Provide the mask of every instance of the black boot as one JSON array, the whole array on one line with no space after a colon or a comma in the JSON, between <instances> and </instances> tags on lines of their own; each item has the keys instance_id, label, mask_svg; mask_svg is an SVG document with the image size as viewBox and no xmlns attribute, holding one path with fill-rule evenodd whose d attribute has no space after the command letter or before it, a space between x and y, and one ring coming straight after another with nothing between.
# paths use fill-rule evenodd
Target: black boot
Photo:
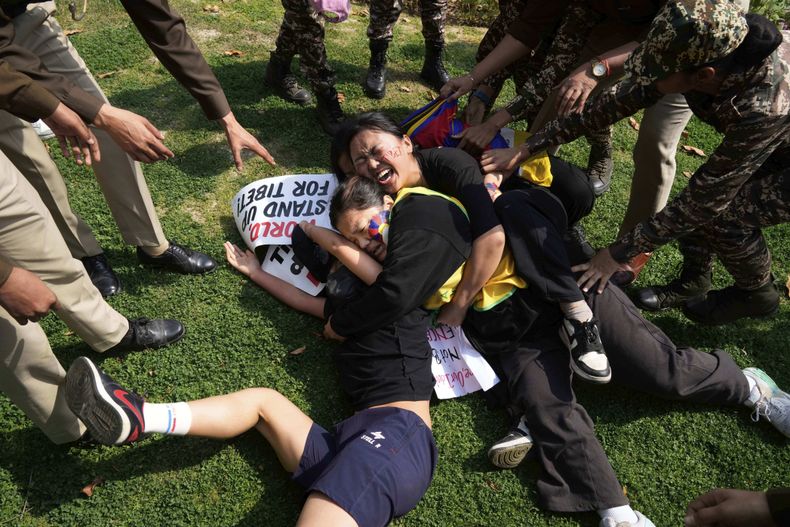
<instances>
[{"instance_id":1,"label":"black boot","mask_svg":"<svg viewBox=\"0 0 790 527\"><path fill-rule=\"evenodd\" d=\"M423 66L419 76L427 82L430 87L437 91L439 91L443 85L447 83L450 78L443 64L442 57L444 46L443 42L425 42L425 57Z\"/></svg>"},{"instance_id":2,"label":"black boot","mask_svg":"<svg viewBox=\"0 0 790 527\"><path fill-rule=\"evenodd\" d=\"M370 61L364 86L364 91L367 96L376 99L380 99L384 97L386 88L386 54L389 43L387 39L372 39L369 41L370 55Z\"/></svg>"},{"instance_id":3,"label":"black boot","mask_svg":"<svg viewBox=\"0 0 790 527\"><path fill-rule=\"evenodd\" d=\"M333 137L345 119L345 116L341 108L337 92L333 86L329 86L316 92L317 100L316 108L321 126L328 135Z\"/></svg>"},{"instance_id":4,"label":"black boot","mask_svg":"<svg viewBox=\"0 0 790 527\"><path fill-rule=\"evenodd\" d=\"M265 85L274 90L276 94L285 100L302 105L309 104L312 100L309 92L299 86L294 75L290 71L290 60L286 60L272 51L266 70L264 80Z\"/></svg>"},{"instance_id":5,"label":"black boot","mask_svg":"<svg viewBox=\"0 0 790 527\"><path fill-rule=\"evenodd\" d=\"M709 292L707 296L687 303L684 309L684 314L693 321L705 325L720 325L727 324L742 318L759 318L773 316L779 308L779 295L772 278L767 283L754 290L747 290L732 286L719 290Z\"/></svg>"},{"instance_id":6,"label":"black boot","mask_svg":"<svg viewBox=\"0 0 790 527\"><path fill-rule=\"evenodd\" d=\"M710 269L706 272L684 268L680 277L663 286L651 286L636 290L633 296L633 302L639 308L650 311L659 311L682 306L688 301L704 295L711 288L711 274Z\"/></svg>"},{"instance_id":7,"label":"black boot","mask_svg":"<svg viewBox=\"0 0 790 527\"><path fill-rule=\"evenodd\" d=\"M593 187L593 191L596 197L605 193L610 188L613 169L612 152L612 143L611 134L607 131L606 133L598 134L591 140L591 148L588 160L587 174Z\"/></svg>"}]
</instances>

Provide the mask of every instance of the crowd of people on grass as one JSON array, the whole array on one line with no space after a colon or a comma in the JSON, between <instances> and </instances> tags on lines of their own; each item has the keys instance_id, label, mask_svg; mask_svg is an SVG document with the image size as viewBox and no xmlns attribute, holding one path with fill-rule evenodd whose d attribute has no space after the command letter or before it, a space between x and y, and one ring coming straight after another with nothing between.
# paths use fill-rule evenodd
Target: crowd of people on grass
<instances>
[{"instance_id":1,"label":"crowd of people on grass","mask_svg":"<svg viewBox=\"0 0 790 527\"><path fill-rule=\"evenodd\" d=\"M419 76L449 102L468 95L455 148L411 136L380 111L344 116L324 44L324 21L341 22L351 10L348 2L283 0L285 15L265 73L265 84L279 96L298 105L313 100L290 70L296 54L315 97L319 123L331 137L327 160L339 182L328 213L334 230L303 222L293 232L293 248L299 260L327 284L323 295L313 296L263 270L254 252L226 241L227 263L289 307L324 320L324 337L338 341L332 355L354 414L327 430L276 391L260 387L189 402L151 403L116 382L85 356L64 370L36 321L52 310L96 352L122 353L166 346L184 337L184 324L174 319L127 318L104 301L123 287L88 226L70 207L64 181L32 123L41 119L58 141L64 156L92 167L124 241L135 246L141 264L187 274L207 274L218 266L210 256L170 241L163 232L140 166L173 157L160 131L144 117L111 105L57 22L53 1L0 0L0 388L52 442L115 445L136 442L149 433L230 438L256 427L307 494L297 525L382 526L413 509L428 489L439 459L429 411L434 382L426 330L438 323L458 326L503 381L486 396L504 406L514 426L487 451L494 466L513 469L531 450L542 466L535 483L542 508L562 512L597 511L603 527L655 527L646 515L632 508L584 409L575 398L572 381L618 384L660 397L721 406L742 406L790 438L790 396L759 368L741 369L725 351L704 352L676 344L640 312L679 308L697 325L722 325L777 313L780 301L762 228L790 221L790 33L748 10L748 2L724 0L566 0L549 3L526 0L502 0L469 73L451 79L443 66L445 0L420 1L426 57ZM220 122L239 171L244 148L275 164L267 149L237 121L216 77L187 33L183 19L163 0L120 0L123 7L160 62L197 101L208 119ZM612 183L612 124L643 109L629 203L615 242L595 252L579 224ZM724 490L707 492L688 505L684 524L688 526L790 526L790 489ZM400 1L371 0L369 30L370 62L363 86L368 98L386 97L386 55L401 8ZM692 113L722 134L721 143L670 202L678 141ZM684 259L680 275L667 284L627 290L654 251L676 239ZM558 157L558 146L584 135L592 145L586 171ZM492 141L509 122L526 120L530 137L508 148L491 148ZM506 78L513 77L519 95L497 111L492 110ZM732 286L712 290L712 269L716 257L733 278Z\"/></svg>"}]
</instances>

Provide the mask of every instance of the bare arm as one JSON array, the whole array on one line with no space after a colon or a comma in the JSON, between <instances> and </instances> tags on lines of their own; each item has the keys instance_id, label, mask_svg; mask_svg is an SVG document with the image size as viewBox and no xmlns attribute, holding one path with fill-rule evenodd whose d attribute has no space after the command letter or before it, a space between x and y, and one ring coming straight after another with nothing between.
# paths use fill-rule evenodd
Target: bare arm
<instances>
[{"instance_id":1,"label":"bare arm","mask_svg":"<svg viewBox=\"0 0 790 527\"><path fill-rule=\"evenodd\" d=\"M463 321L467 310L471 305L485 284L492 276L501 260L505 245L505 235L503 229L500 225L479 236L474 242L472 246L471 254L465 265L462 278L457 287L451 302L443 306L437 321L449 325L460 325Z\"/></svg>"},{"instance_id":2,"label":"bare arm","mask_svg":"<svg viewBox=\"0 0 790 527\"><path fill-rule=\"evenodd\" d=\"M260 267L260 263L252 251L247 250L242 252L240 248L229 242L225 242L226 257L230 265L246 276L277 299L295 310L323 319L325 299L320 297L315 297L304 292L291 284L263 271Z\"/></svg>"},{"instance_id":3,"label":"bare arm","mask_svg":"<svg viewBox=\"0 0 790 527\"><path fill-rule=\"evenodd\" d=\"M371 285L376 280L382 269L381 264L351 242L332 230L317 226L305 221L301 221L300 226L307 236L332 255L355 275L367 285Z\"/></svg>"}]
</instances>

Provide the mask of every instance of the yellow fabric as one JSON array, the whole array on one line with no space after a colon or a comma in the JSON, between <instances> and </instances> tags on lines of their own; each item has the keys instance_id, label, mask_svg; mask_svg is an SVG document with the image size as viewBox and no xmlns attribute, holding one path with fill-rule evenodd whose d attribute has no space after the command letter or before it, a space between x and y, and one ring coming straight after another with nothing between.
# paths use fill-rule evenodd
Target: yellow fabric
<instances>
[{"instance_id":1,"label":"yellow fabric","mask_svg":"<svg viewBox=\"0 0 790 527\"><path fill-rule=\"evenodd\" d=\"M444 99L437 99L425 108L422 114L417 115L408 123L403 123L407 125L406 134L411 136L414 132L420 126L429 118L433 116L435 111L444 101Z\"/></svg>"},{"instance_id":2,"label":"yellow fabric","mask_svg":"<svg viewBox=\"0 0 790 527\"><path fill-rule=\"evenodd\" d=\"M512 295L516 288L526 288L527 284L521 277L516 274L515 263L509 249L506 246L499 264L491 277L476 296L472 306L479 311L484 311L492 308ZM444 284L424 303L424 307L431 310L438 309L443 305L451 301L456 289L462 278L465 264L462 264ZM402 199L411 194L416 194L440 197L454 203L468 218L468 214L462 204L456 199L441 193L422 187L402 188L398 193L393 205L393 209Z\"/></svg>"},{"instance_id":3,"label":"yellow fabric","mask_svg":"<svg viewBox=\"0 0 790 527\"><path fill-rule=\"evenodd\" d=\"M521 164L518 171L518 176L525 180L544 187L549 187L553 181L550 160L548 155L545 150L532 156ZM525 143L527 139L531 134L528 132L515 130L513 145L519 145Z\"/></svg>"}]
</instances>

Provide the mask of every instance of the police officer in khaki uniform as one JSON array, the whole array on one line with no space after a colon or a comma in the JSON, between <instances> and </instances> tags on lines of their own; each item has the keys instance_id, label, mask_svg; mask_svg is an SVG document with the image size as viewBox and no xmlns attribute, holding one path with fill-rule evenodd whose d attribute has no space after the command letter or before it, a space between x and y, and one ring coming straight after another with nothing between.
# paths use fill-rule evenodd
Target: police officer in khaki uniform
<instances>
[{"instance_id":1,"label":"police officer in khaki uniform","mask_svg":"<svg viewBox=\"0 0 790 527\"><path fill-rule=\"evenodd\" d=\"M52 310L96 352L162 347L183 337L184 329L180 322L172 320L127 319L107 304L90 281L82 264L71 256L50 215L36 192L8 159L0 151L0 388L55 444L78 440L86 428L67 407L64 396L65 372L49 346L46 336L36 321ZM0 109L11 110L21 117L32 120L43 117L69 148L69 152L83 162L92 163L100 154L93 135L77 116L45 89L0 61Z\"/></svg>"},{"instance_id":2,"label":"police officer in khaki uniform","mask_svg":"<svg viewBox=\"0 0 790 527\"><path fill-rule=\"evenodd\" d=\"M142 263L184 273L203 273L213 270L217 264L209 256L168 241L162 230L138 161L152 162L173 156L171 151L164 146L160 132L144 118L111 106L54 17L54 2L30 2L26 0L0 0L0 4L6 16L0 19L0 56L15 68L37 80L87 122L93 124L102 153L101 161L94 163L93 168L111 211L126 242L136 246L138 258ZM236 121L219 84L194 43L186 33L183 19L169 9L166 2L159 0L129 1L121 1L145 39L160 60L198 101L207 117L220 122L225 130L237 167L242 168L241 149L248 148L268 161L274 163L265 148ZM118 293L120 285L89 228L70 208L62 178L31 126L4 112L0 117L0 147L42 196L75 257L82 259L94 282L105 296Z\"/></svg>"}]
</instances>

